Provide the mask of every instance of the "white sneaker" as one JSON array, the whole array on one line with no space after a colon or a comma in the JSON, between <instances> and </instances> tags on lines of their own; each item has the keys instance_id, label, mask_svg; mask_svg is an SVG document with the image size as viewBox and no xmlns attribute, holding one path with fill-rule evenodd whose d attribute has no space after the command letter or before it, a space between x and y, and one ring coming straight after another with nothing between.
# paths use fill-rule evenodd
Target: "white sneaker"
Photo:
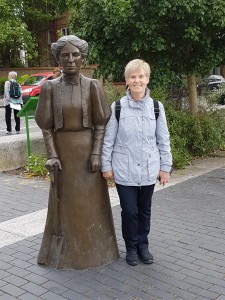
<instances>
[{"instance_id":1,"label":"white sneaker","mask_svg":"<svg viewBox=\"0 0 225 300\"><path fill-rule=\"evenodd\" d=\"M20 134L20 131L16 131L16 134Z\"/></svg>"},{"instance_id":2,"label":"white sneaker","mask_svg":"<svg viewBox=\"0 0 225 300\"><path fill-rule=\"evenodd\" d=\"M12 132L7 131L6 134L8 135L12 135Z\"/></svg>"}]
</instances>

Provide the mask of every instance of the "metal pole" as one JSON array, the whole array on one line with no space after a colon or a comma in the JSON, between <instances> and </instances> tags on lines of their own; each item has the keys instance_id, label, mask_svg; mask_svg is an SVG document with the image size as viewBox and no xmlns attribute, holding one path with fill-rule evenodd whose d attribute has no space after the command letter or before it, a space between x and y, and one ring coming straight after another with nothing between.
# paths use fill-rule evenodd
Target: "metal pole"
<instances>
[{"instance_id":1,"label":"metal pole","mask_svg":"<svg viewBox=\"0 0 225 300\"><path fill-rule=\"evenodd\" d=\"M31 154L31 145L30 140L29 129L29 125L28 121L29 117L27 112L25 112L25 121L26 127L27 141L28 157L28 159Z\"/></svg>"}]
</instances>

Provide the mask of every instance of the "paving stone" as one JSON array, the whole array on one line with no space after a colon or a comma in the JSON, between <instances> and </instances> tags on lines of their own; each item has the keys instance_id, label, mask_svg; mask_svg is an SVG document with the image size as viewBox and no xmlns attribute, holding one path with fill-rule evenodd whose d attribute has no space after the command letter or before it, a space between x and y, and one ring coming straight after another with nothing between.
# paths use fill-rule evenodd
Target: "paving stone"
<instances>
[{"instance_id":1,"label":"paving stone","mask_svg":"<svg viewBox=\"0 0 225 300\"><path fill-rule=\"evenodd\" d=\"M13 255L15 259L18 259L26 262L27 261L29 262L32 258L33 260L33 256L29 255L25 253L19 252L19 251Z\"/></svg>"},{"instance_id":2,"label":"paving stone","mask_svg":"<svg viewBox=\"0 0 225 300\"><path fill-rule=\"evenodd\" d=\"M212 283L212 285L217 285L223 287L224 287L224 277L223 279L219 279L212 276L208 276L204 278L204 281L208 283Z\"/></svg>"},{"instance_id":3,"label":"paving stone","mask_svg":"<svg viewBox=\"0 0 225 300\"><path fill-rule=\"evenodd\" d=\"M121 282L127 279L128 277L128 275L121 272L117 272L117 271L110 269L108 269L103 272L101 273L108 276L109 277L114 278L121 281Z\"/></svg>"},{"instance_id":4,"label":"paving stone","mask_svg":"<svg viewBox=\"0 0 225 300\"><path fill-rule=\"evenodd\" d=\"M99 291L94 290L90 290L86 292L85 291L84 296L86 296L90 298L90 299L99 300L111 300L112 298L106 295L101 294Z\"/></svg>"},{"instance_id":5,"label":"paving stone","mask_svg":"<svg viewBox=\"0 0 225 300\"><path fill-rule=\"evenodd\" d=\"M12 267L12 264L7 263L2 261L0 261L0 270L6 270Z\"/></svg>"},{"instance_id":6,"label":"paving stone","mask_svg":"<svg viewBox=\"0 0 225 300\"><path fill-rule=\"evenodd\" d=\"M40 297L43 299L50 300L63 300L67 299L63 297L56 294L52 292L48 292L44 294Z\"/></svg>"},{"instance_id":7,"label":"paving stone","mask_svg":"<svg viewBox=\"0 0 225 300\"><path fill-rule=\"evenodd\" d=\"M163 290L159 289L152 287L148 292L148 297L150 297L145 300L151 299L156 300L160 299L173 300L177 298L172 294L170 294L170 293L166 291L161 291ZM181 300L181 299L182 298L178 299Z\"/></svg>"},{"instance_id":8,"label":"paving stone","mask_svg":"<svg viewBox=\"0 0 225 300\"><path fill-rule=\"evenodd\" d=\"M1 287L7 284L7 281L6 283L5 278L3 282L3 280L0 280L0 287Z\"/></svg>"},{"instance_id":9,"label":"paving stone","mask_svg":"<svg viewBox=\"0 0 225 300\"><path fill-rule=\"evenodd\" d=\"M215 285L211 287L210 286L209 291L211 291L217 293L217 298L219 294L224 294L225 297L224 288L225 290L225 286L222 287L218 285Z\"/></svg>"},{"instance_id":10,"label":"paving stone","mask_svg":"<svg viewBox=\"0 0 225 300\"><path fill-rule=\"evenodd\" d=\"M43 285L42 283L42 287L59 295L63 294L64 292L68 290L68 288L64 286L53 281L49 281L45 282Z\"/></svg>"},{"instance_id":11,"label":"paving stone","mask_svg":"<svg viewBox=\"0 0 225 300\"><path fill-rule=\"evenodd\" d=\"M23 277L29 274L30 272L18 267L15 267L15 266L7 270L7 272L14 275Z\"/></svg>"},{"instance_id":12,"label":"paving stone","mask_svg":"<svg viewBox=\"0 0 225 300\"><path fill-rule=\"evenodd\" d=\"M47 281L49 280L44 277L33 273L32 273L26 276L24 276L24 280L25 278L26 280L34 283L38 285L41 285Z\"/></svg>"},{"instance_id":13,"label":"paving stone","mask_svg":"<svg viewBox=\"0 0 225 300\"><path fill-rule=\"evenodd\" d=\"M25 284L20 288L22 288L26 291L27 291L37 296L39 296L47 292L48 291L44 288L34 283L30 282L26 284Z\"/></svg>"},{"instance_id":14,"label":"paving stone","mask_svg":"<svg viewBox=\"0 0 225 300\"><path fill-rule=\"evenodd\" d=\"M206 268L202 268L198 271L200 272L206 276L210 276L215 277L219 279L223 279L224 277L224 272L220 272L212 270Z\"/></svg>"},{"instance_id":15,"label":"paving stone","mask_svg":"<svg viewBox=\"0 0 225 300\"><path fill-rule=\"evenodd\" d=\"M25 293L25 291L23 289L19 288L14 285L10 284L6 284L5 286L1 287L1 290L12 296L17 297Z\"/></svg>"},{"instance_id":16,"label":"paving stone","mask_svg":"<svg viewBox=\"0 0 225 300\"><path fill-rule=\"evenodd\" d=\"M11 275L10 274L8 271L5 271L1 270L0 275L0 279L3 279Z\"/></svg>"},{"instance_id":17,"label":"paving stone","mask_svg":"<svg viewBox=\"0 0 225 300\"><path fill-rule=\"evenodd\" d=\"M1 260L2 261L10 263L13 259L14 260L13 256L3 253L0 252L0 256Z\"/></svg>"},{"instance_id":18,"label":"paving stone","mask_svg":"<svg viewBox=\"0 0 225 300\"><path fill-rule=\"evenodd\" d=\"M105 281L108 277L109 278L108 274L107 274L104 272L99 273L99 272L91 270L87 273L86 279L85 276L82 276L82 279L83 277L86 282L88 279L92 279L100 282L104 282L104 279ZM80 274L79 277L81 277ZM79 281L82 282L82 280Z\"/></svg>"},{"instance_id":19,"label":"paving stone","mask_svg":"<svg viewBox=\"0 0 225 300\"><path fill-rule=\"evenodd\" d=\"M209 290L204 289L196 286L192 286L190 290L189 290L190 292L198 295L199 296L205 297L207 299L214 300L212 299L217 299L218 295L218 294Z\"/></svg>"},{"instance_id":20,"label":"paving stone","mask_svg":"<svg viewBox=\"0 0 225 300\"><path fill-rule=\"evenodd\" d=\"M127 269L123 269L122 272L122 273L127 275L128 276L126 280L129 280L131 278L138 278L139 281L142 281L149 277L149 276L145 274L141 274L140 271L136 270L136 268L125 268Z\"/></svg>"},{"instance_id":21,"label":"paving stone","mask_svg":"<svg viewBox=\"0 0 225 300\"><path fill-rule=\"evenodd\" d=\"M40 300L41 299L38 295L38 297L31 293L25 292L27 293L25 293L19 297L17 298L20 300Z\"/></svg>"},{"instance_id":22,"label":"paving stone","mask_svg":"<svg viewBox=\"0 0 225 300\"><path fill-rule=\"evenodd\" d=\"M172 286L168 284L163 282L160 280L153 278L148 278L144 280L144 283L148 285L149 286L157 288L163 291L166 291L170 289L171 287ZM139 279L138 281L137 279L134 285L132 283L132 281L128 281L130 282L128 283L134 286L139 286L138 283Z\"/></svg>"},{"instance_id":23,"label":"paving stone","mask_svg":"<svg viewBox=\"0 0 225 300\"><path fill-rule=\"evenodd\" d=\"M66 283L65 281L64 286L71 290L75 291L82 294L88 290L90 289L86 286L73 280L67 282ZM98 283L96 280L96 284Z\"/></svg>"},{"instance_id":24,"label":"paving stone","mask_svg":"<svg viewBox=\"0 0 225 300\"><path fill-rule=\"evenodd\" d=\"M183 280L187 277L185 274L181 274L186 272L182 269L178 272L175 272L175 271L164 268L161 272L166 275L170 276L171 277L177 278L179 280Z\"/></svg>"},{"instance_id":25,"label":"paving stone","mask_svg":"<svg viewBox=\"0 0 225 300\"><path fill-rule=\"evenodd\" d=\"M106 293L107 296L114 300L129 300L133 299L130 297L132 296L128 294L128 293L120 291L115 288L113 289L107 290Z\"/></svg>"},{"instance_id":26,"label":"paving stone","mask_svg":"<svg viewBox=\"0 0 225 300\"><path fill-rule=\"evenodd\" d=\"M2 254L5 254L10 257L10 255L12 255L18 251L12 248L6 247L8 248L4 247L3 248L2 247L0 251L1 261L2 259Z\"/></svg>"},{"instance_id":27,"label":"paving stone","mask_svg":"<svg viewBox=\"0 0 225 300\"><path fill-rule=\"evenodd\" d=\"M222 295L218 297L217 300L225 300L225 295Z\"/></svg>"},{"instance_id":28,"label":"paving stone","mask_svg":"<svg viewBox=\"0 0 225 300\"><path fill-rule=\"evenodd\" d=\"M178 298L178 300L180 296L183 299L189 300L193 299L197 299L196 298L197 295L191 292L185 291L187 290L180 289L176 287L172 287L169 292L173 295L176 295Z\"/></svg>"},{"instance_id":29,"label":"paving stone","mask_svg":"<svg viewBox=\"0 0 225 300\"><path fill-rule=\"evenodd\" d=\"M199 271L196 272L189 269L185 269L183 268L180 272L179 274L183 275L182 274L184 275L182 276L186 276L182 279L185 279L187 277L191 277L202 280L207 276Z\"/></svg>"},{"instance_id":30,"label":"paving stone","mask_svg":"<svg viewBox=\"0 0 225 300\"><path fill-rule=\"evenodd\" d=\"M183 267L176 263L173 263L162 261L163 262L159 261L158 264L165 268L165 267L173 271L179 272Z\"/></svg>"},{"instance_id":31,"label":"paving stone","mask_svg":"<svg viewBox=\"0 0 225 300\"><path fill-rule=\"evenodd\" d=\"M0 300L15 300L15 297L8 295L5 294L0 296Z\"/></svg>"},{"instance_id":32,"label":"paving stone","mask_svg":"<svg viewBox=\"0 0 225 300\"><path fill-rule=\"evenodd\" d=\"M205 277L204 280L200 280L192 277L187 277L185 280L185 282L189 283L192 287L195 286L202 288L206 290L208 290L211 286L212 288L212 284L210 283L205 281Z\"/></svg>"},{"instance_id":33,"label":"paving stone","mask_svg":"<svg viewBox=\"0 0 225 300\"><path fill-rule=\"evenodd\" d=\"M20 287L28 282L28 281L20 277L21 276L10 275L10 276L5 278L4 280L8 283L9 283L18 287Z\"/></svg>"},{"instance_id":34,"label":"paving stone","mask_svg":"<svg viewBox=\"0 0 225 300\"><path fill-rule=\"evenodd\" d=\"M183 268L191 270L197 272L201 267L192 263L180 260L177 260L176 263L178 265L183 267Z\"/></svg>"},{"instance_id":35,"label":"paving stone","mask_svg":"<svg viewBox=\"0 0 225 300\"><path fill-rule=\"evenodd\" d=\"M220 266L217 265L212 262L208 262L206 263L205 261L197 259L195 262L196 265L202 267L207 267L207 269L214 270L214 271L218 271L220 267Z\"/></svg>"},{"instance_id":36,"label":"paving stone","mask_svg":"<svg viewBox=\"0 0 225 300\"><path fill-rule=\"evenodd\" d=\"M70 280L66 277L60 274L60 271L55 271L51 270L51 271L43 275L44 277L50 279L48 280L52 280L58 283L61 283L62 284Z\"/></svg>"},{"instance_id":37,"label":"paving stone","mask_svg":"<svg viewBox=\"0 0 225 300\"><path fill-rule=\"evenodd\" d=\"M22 260L18 259L14 259L11 263L12 265L23 269L26 269L31 266L31 264Z\"/></svg>"},{"instance_id":38,"label":"paving stone","mask_svg":"<svg viewBox=\"0 0 225 300\"><path fill-rule=\"evenodd\" d=\"M78 293L74 291L68 291L66 292L65 292L62 296L66 298L66 299L73 300L88 300L92 299L84 295Z\"/></svg>"},{"instance_id":39,"label":"paving stone","mask_svg":"<svg viewBox=\"0 0 225 300\"><path fill-rule=\"evenodd\" d=\"M93 289L97 291L104 292L108 287L105 283L105 282L110 279L109 278L102 282L98 282L97 280L94 280L90 278L88 280L83 283L83 284L87 289L90 288L88 289Z\"/></svg>"}]
</instances>

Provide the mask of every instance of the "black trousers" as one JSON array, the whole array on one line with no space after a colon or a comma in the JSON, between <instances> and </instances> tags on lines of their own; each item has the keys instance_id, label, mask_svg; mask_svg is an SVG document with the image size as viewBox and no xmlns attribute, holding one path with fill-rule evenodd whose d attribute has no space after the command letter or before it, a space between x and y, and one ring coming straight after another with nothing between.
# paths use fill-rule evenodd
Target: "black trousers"
<instances>
[{"instance_id":1,"label":"black trousers","mask_svg":"<svg viewBox=\"0 0 225 300\"><path fill-rule=\"evenodd\" d=\"M155 185L143 186L140 187L136 186L127 186L116 184L117 191L120 199L122 224L122 233L125 243L127 251L137 251L149 248L148 247L148 235L150 231L151 206L152 202L152 197Z\"/></svg>"},{"instance_id":2,"label":"black trousers","mask_svg":"<svg viewBox=\"0 0 225 300\"><path fill-rule=\"evenodd\" d=\"M8 132L11 132L12 131L11 120L11 116L12 108L10 108L10 105L6 105L8 106L5 106L5 117L7 129ZM17 117L17 113L20 111L17 110L13 110L14 112L14 119L16 124L15 129L16 131L20 131L20 119L21 118Z\"/></svg>"}]
</instances>

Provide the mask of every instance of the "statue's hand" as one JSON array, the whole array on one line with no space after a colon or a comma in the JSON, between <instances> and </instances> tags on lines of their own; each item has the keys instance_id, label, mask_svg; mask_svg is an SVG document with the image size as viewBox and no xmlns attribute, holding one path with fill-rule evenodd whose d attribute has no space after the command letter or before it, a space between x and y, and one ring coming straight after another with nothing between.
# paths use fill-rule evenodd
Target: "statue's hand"
<instances>
[{"instance_id":1,"label":"statue's hand","mask_svg":"<svg viewBox=\"0 0 225 300\"><path fill-rule=\"evenodd\" d=\"M100 159L100 155L92 154L91 154L89 158L89 172L96 172L100 171L101 164Z\"/></svg>"},{"instance_id":2,"label":"statue's hand","mask_svg":"<svg viewBox=\"0 0 225 300\"><path fill-rule=\"evenodd\" d=\"M62 170L61 163L59 159L57 158L52 158L48 160L47 161L45 165L45 166L49 172L50 177L52 182L54 182L54 173L59 171L57 169Z\"/></svg>"}]
</instances>

